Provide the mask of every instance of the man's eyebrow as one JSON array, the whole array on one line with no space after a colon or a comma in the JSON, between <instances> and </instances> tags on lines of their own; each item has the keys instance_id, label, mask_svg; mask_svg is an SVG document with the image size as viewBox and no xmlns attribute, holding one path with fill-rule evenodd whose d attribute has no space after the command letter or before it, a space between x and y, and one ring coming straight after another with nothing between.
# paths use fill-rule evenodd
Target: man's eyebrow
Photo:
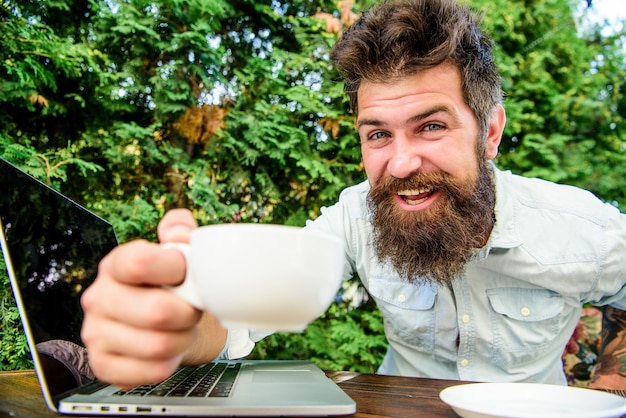
<instances>
[{"instance_id":1,"label":"man's eyebrow","mask_svg":"<svg viewBox=\"0 0 626 418\"><path fill-rule=\"evenodd\" d=\"M436 106L416 115L415 115L408 119L407 123L413 123L418 122L431 116L437 113L443 112L456 119L457 117L456 113L448 106L444 105L439 105L441 106ZM374 126L380 126L384 125L384 122L378 119L371 118L369 119L362 119L357 121L356 125L356 129L359 130L363 126L367 125Z\"/></svg>"},{"instance_id":2,"label":"man's eyebrow","mask_svg":"<svg viewBox=\"0 0 626 418\"><path fill-rule=\"evenodd\" d=\"M382 121L375 119L359 119L356 124L356 130L359 130L362 126L366 125L375 126L380 126L384 123Z\"/></svg>"},{"instance_id":3,"label":"man's eyebrow","mask_svg":"<svg viewBox=\"0 0 626 418\"><path fill-rule=\"evenodd\" d=\"M444 113L452 117L457 118L456 113L448 106L444 105L440 105L429 109L419 114L412 117L407 121L411 123L418 122L431 116L438 113Z\"/></svg>"}]
</instances>

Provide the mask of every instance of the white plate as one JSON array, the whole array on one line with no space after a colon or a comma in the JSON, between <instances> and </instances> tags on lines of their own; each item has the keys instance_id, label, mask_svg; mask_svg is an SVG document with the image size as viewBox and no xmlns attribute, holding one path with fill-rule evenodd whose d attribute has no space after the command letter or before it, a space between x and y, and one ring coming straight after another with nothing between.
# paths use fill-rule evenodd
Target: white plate
<instances>
[{"instance_id":1,"label":"white plate","mask_svg":"<svg viewBox=\"0 0 626 418\"><path fill-rule=\"evenodd\" d=\"M574 387L542 384L524 383L473 383L448 387L440 392L440 398L446 403L459 415L464 418L569 418L573 417L582 418L618 418L626 413L626 399L619 396L600 391Z\"/></svg>"}]
</instances>

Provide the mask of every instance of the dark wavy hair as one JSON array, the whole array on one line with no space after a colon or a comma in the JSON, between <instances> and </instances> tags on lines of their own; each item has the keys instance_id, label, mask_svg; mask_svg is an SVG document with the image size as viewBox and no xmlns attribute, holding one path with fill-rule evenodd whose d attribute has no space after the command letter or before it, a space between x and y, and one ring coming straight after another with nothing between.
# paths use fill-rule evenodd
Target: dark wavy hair
<instances>
[{"instance_id":1,"label":"dark wavy hair","mask_svg":"<svg viewBox=\"0 0 626 418\"><path fill-rule=\"evenodd\" d=\"M364 13L355 23L344 32L331 51L331 59L345 81L345 90L349 97L352 112L358 113L357 92L362 81L375 82L390 82L445 63L450 63L458 69L461 76L464 99L477 119L481 133L485 133L495 104L502 102L503 96L500 76L492 56L492 40L480 28L481 19L469 6L461 4L454 0L388 0Z\"/></svg>"}]
</instances>

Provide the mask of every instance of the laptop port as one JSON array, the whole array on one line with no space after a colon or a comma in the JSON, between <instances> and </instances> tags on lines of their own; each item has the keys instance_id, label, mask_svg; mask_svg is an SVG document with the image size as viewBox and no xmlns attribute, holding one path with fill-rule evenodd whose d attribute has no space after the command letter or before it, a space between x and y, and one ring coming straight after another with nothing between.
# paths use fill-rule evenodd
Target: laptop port
<instances>
[{"instance_id":1,"label":"laptop port","mask_svg":"<svg viewBox=\"0 0 626 418\"><path fill-rule=\"evenodd\" d=\"M90 412L92 411L92 407L87 405L73 405L72 407L72 411L75 412Z\"/></svg>"}]
</instances>

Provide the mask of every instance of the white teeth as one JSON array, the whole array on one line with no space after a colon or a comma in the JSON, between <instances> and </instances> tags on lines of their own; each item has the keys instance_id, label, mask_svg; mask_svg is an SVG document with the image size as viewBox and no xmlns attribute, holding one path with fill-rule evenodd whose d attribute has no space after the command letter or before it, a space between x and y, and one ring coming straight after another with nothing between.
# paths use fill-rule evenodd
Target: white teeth
<instances>
[{"instance_id":1,"label":"white teeth","mask_svg":"<svg viewBox=\"0 0 626 418\"><path fill-rule=\"evenodd\" d=\"M430 193L431 191L431 189L418 189L414 190L409 190L399 191L398 194L404 196L415 196L424 193Z\"/></svg>"},{"instance_id":2,"label":"white teeth","mask_svg":"<svg viewBox=\"0 0 626 418\"><path fill-rule=\"evenodd\" d=\"M412 200L405 200L406 203L410 205L417 205L422 203L428 199L426 198L422 198L424 199Z\"/></svg>"},{"instance_id":3,"label":"white teeth","mask_svg":"<svg viewBox=\"0 0 626 418\"><path fill-rule=\"evenodd\" d=\"M405 202L410 205L418 205L424 202L428 199L430 194L432 193L432 189L424 188L422 189L417 189L398 191L398 195L402 197ZM415 196L425 195L425 197L418 199L414 199Z\"/></svg>"}]
</instances>

